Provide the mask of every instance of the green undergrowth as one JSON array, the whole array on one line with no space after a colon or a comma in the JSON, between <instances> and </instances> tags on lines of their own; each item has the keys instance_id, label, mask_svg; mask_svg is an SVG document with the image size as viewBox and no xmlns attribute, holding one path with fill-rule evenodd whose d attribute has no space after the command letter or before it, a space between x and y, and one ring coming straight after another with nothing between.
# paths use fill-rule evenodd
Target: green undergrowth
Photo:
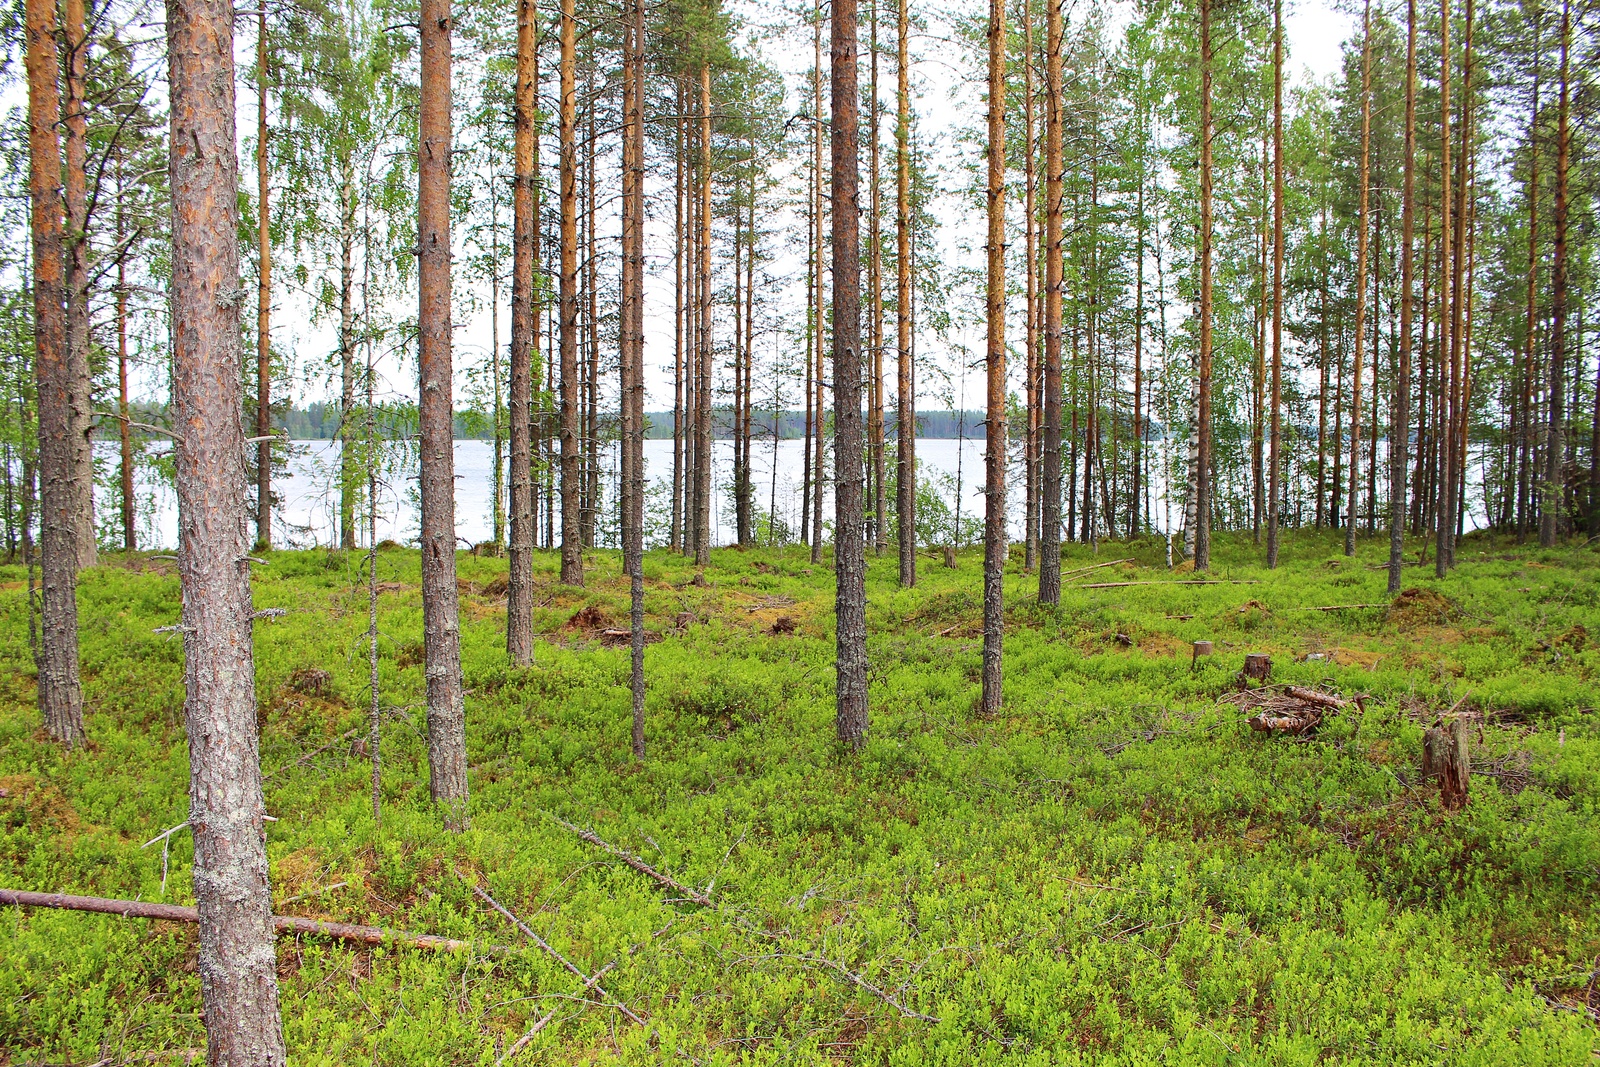
<instances>
[{"instance_id":1,"label":"green undergrowth","mask_svg":"<svg viewBox=\"0 0 1600 1067\"><path fill-rule=\"evenodd\" d=\"M1084 585L1196 579L1167 572L1159 539L1069 547L1064 569L1122 562L1067 577L1060 610L1041 608L1018 552L1008 573L1004 714L978 719L981 551L963 552L954 571L924 555L916 589L900 590L893 554L869 561L870 740L858 756L834 742L832 570L801 550L716 550L704 573L662 551L646 559L648 760L630 758L627 653L603 632L627 624L627 590L614 553L591 553L587 589L558 586L554 555L537 555L536 666L516 671L504 662L504 560L459 559L472 799L471 830L447 834L427 801L418 556L406 550L380 552L383 826L374 827L363 729L367 690L364 556L277 552L253 572L256 607L287 610L256 625L257 673L275 907L281 912L470 939L472 949L450 953L281 938L278 953L284 1023L293 1064L489 1064L537 1019L552 1016L516 1063L1584 1064L1600 1049L1594 972L1600 948L1600 556L1591 547L1544 551L1470 537L1450 578L1408 566L1405 596L1391 605L1377 539L1345 559L1333 535L1289 537L1281 569L1269 573L1249 540L1221 539L1210 585ZM0 885L192 903L188 834L140 848L187 813L180 642L153 629L176 621L178 584L169 560L113 557L80 579L80 621L90 749L66 754L42 738L34 703L24 571L0 567ZM80 913L0 910L0 1064L122 1062L145 1052L203 1047L194 928ZM1254 734L1226 695L1247 651L1271 654L1275 679L1366 699L1303 741ZM1418 775L1423 730L1449 709L1472 714L1473 799L1452 817ZM475 899L462 879L474 879L568 957L650 1022L637 1027ZM572 834L559 816L713 896L715 909L687 902ZM1192 665L1191 643L1203 638L1217 653Z\"/></svg>"}]
</instances>

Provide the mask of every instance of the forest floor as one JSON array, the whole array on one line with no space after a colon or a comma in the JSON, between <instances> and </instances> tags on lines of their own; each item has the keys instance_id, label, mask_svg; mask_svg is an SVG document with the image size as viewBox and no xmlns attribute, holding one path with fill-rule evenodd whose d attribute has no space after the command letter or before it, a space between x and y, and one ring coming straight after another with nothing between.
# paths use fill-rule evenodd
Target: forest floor
<instances>
[{"instance_id":1,"label":"forest floor","mask_svg":"<svg viewBox=\"0 0 1600 1067\"><path fill-rule=\"evenodd\" d=\"M375 828L364 744L367 685L364 555L284 551L253 571L256 606L287 611L255 629L274 910L472 940L455 953L280 937L280 998L292 1064L492 1064L537 1020L549 1018L515 1063L1584 1064L1600 1055L1600 548L1536 549L1470 536L1449 579L1409 566L1400 603L1384 595L1386 539L1363 538L1356 558L1343 558L1336 535L1293 534L1274 573L1246 537L1220 540L1212 584L1174 585L1159 539L1068 547L1065 570L1130 559L1067 577L1060 611L1041 609L1017 553L1008 576L1004 714L978 719L981 550L962 553L955 570L924 554L917 589L900 591L892 552L869 563L871 738L858 756L834 741L832 571L802 550L717 550L704 574L664 551L647 557L648 760L630 758L627 650L603 631L626 625L626 590L615 553L590 553L588 589L555 585L555 555L537 555L536 666L514 671L504 658L504 560L462 556L460 579L472 797L471 831L447 834L428 801L417 553L380 552L383 822ZM169 559L112 556L80 579L80 616L90 747L64 754L37 726L24 570L0 567L0 886L192 904L188 834L140 847L188 814L180 641L151 631L177 620L178 582ZM203 1046L194 926L63 911L0 909L0 1064L179 1062ZM1330 716L1307 738L1253 732L1235 693L1245 652L1270 653L1274 679L1364 700ZM1470 716L1471 803L1453 816L1419 774L1423 729L1451 710ZM475 897L475 881L586 972L605 971L602 998ZM557 819L584 827L711 899L691 903L579 837ZM1197 639L1214 641L1215 656L1190 663Z\"/></svg>"}]
</instances>

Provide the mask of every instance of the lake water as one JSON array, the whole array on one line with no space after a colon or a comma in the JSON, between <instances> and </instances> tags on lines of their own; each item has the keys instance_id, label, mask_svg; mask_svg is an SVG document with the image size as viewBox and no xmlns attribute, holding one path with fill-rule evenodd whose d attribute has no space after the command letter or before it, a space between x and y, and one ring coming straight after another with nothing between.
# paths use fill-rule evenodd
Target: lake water
<instances>
[{"instance_id":1,"label":"lake water","mask_svg":"<svg viewBox=\"0 0 1600 1067\"><path fill-rule=\"evenodd\" d=\"M281 547L307 547L331 545L337 535L336 441L297 441L290 443L287 469L273 481L279 504L275 514L274 540ZM984 441L980 439L919 439L916 446L924 480L935 485L953 513L959 477L962 526L982 518ZM752 463L755 509L764 515L772 505L781 522L796 533L800 529L804 451L800 440L756 442ZM474 544L491 538L493 521L493 443L479 440L455 441L457 535ZM176 498L172 486L154 470L140 467L136 481L141 548L172 548L177 540ZM404 541L416 534L415 470L394 477L379 493L378 537ZM731 493L733 451L731 441L716 441L713 448L714 538L719 545L736 539ZM646 479L662 488L659 506L652 502L652 513L667 511L665 488L672 474L672 441L645 440ZM103 479L115 480L116 444L97 441L96 452ZM114 488L102 487L96 497L102 528L115 524ZM604 490L609 501L616 494L616 448L608 456ZM1022 527L1022 489L1019 483L1010 494L1015 528ZM832 492L824 491L823 521L832 523ZM831 471L832 443L828 444L828 466Z\"/></svg>"},{"instance_id":2,"label":"lake water","mask_svg":"<svg viewBox=\"0 0 1600 1067\"><path fill-rule=\"evenodd\" d=\"M298 441L290 443L286 469L273 483L280 502L275 514L274 540L279 547L310 547L332 545L336 536L338 443L333 441ZM964 439L919 438L916 445L921 480L942 499L953 520L958 499L964 540L981 540L984 446L981 436ZM752 462L755 511L764 515L770 508L795 535L800 530L804 457L801 440L756 442ZM473 545L492 538L493 442L461 439L455 442L457 537ZM177 538L176 498L172 486L153 469L139 468L137 480L140 548L173 548ZM416 536L415 466L392 475L379 492L378 536L405 542ZM671 440L644 441L646 476L658 494L647 509L652 543L664 540L672 459ZM728 544L736 538L732 500L732 441L716 441L713 450L715 543ZM105 542L120 543L120 524L114 512L116 443L96 442L96 456L103 482L96 501ZM1150 519L1156 531L1167 529L1167 510L1161 498L1160 444L1151 445ZM1021 537L1024 497L1021 472L1014 465L1008 477L1008 522L1014 539ZM614 446L605 462L604 491L608 501L615 501L617 453ZM1482 524L1481 502L1475 499L1466 524L1470 530ZM832 490L824 489L823 522L831 526L833 510ZM1174 500L1170 512L1173 524L1182 524L1182 505ZM827 450L828 468L832 466L831 440Z\"/></svg>"}]
</instances>

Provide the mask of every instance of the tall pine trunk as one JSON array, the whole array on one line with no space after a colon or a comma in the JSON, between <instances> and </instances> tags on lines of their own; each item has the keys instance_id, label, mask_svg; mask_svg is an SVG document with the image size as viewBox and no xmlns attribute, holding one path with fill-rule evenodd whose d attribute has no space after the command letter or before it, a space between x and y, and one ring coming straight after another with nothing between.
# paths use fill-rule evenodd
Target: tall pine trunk
<instances>
[{"instance_id":1,"label":"tall pine trunk","mask_svg":"<svg viewBox=\"0 0 1600 1067\"><path fill-rule=\"evenodd\" d=\"M87 166L88 132L86 106L89 39L85 27L85 0L63 0L62 7L67 58L62 117L65 133L65 190L66 232L64 236L66 320L66 351L71 383L71 400L68 429L71 443L71 471L77 562L79 568L94 566L97 560L96 526L93 503L94 477L92 446L92 382L90 360L90 291L89 196Z\"/></svg>"},{"instance_id":2,"label":"tall pine trunk","mask_svg":"<svg viewBox=\"0 0 1600 1067\"><path fill-rule=\"evenodd\" d=\"M1416 83L1416 0L1407 0L1407 44L1403 164L1399 352L1390 440L1390 549L1387 591L1392 595L1399 593L1402 585L1403 547L1406 513L1409 458L1413 300L1415 201Z\"/></svg>"},{"instance_id":3,"label":"tall pine trunk","mask_svg":"<svg viewBox=\"0 0 1600 1067\"><path fill-rule=\"evenodd\" d=\"M1452 263L1453 174L1451 164L1450 74L1452 65L1450 0L1440 0L1440 117L1441 233L1439 291L1439 351L1436 376L1439 398L1435 405L1435 422L1448 427L1453 421L1453 409L1450 405L1456 368L1451 358L1453 305L1456 286ZM1443 441L1448 439L1448 430L1442 437L1436 430L1432 444L1436 452L1435 515L1435 574L1442 578L1449 572L1453 539L1453 523L1446 520L1447 515L1453 514L1452 489L1454 485L1453 452Z\"/></svg>"},{"instance_id":4,"label":"tall pine trunk","mask_svg":"<svg viewBox=\"0 0 1600 1067\"><path fill-rule=\"evenodd\" d=\"M1063 21L1059 4L1046 3L1045 184L1043 396L1042 413L1039 602L1059 606L1061 573L1060 544L1062 525L1062 411L1063 165L1063 78L1062 71Z\"/></svg>"},{"instance_id":5,"label":"tall pine trunk","mask_svg":"<svg viewBox=\"0 0 1600 1067\"><path fill-rule=\"evenodd\" d=\"M1208 570L1210 563L1212 484L1212 458L1213 266L1213 172L1212 127L1213 58L1212 43L1213 0L1200 0L1201 42L1200 157L1200 211L1199 362L1197 378L1196 448L1194 452L1192 505L1194 538L1193 560L1196 573Z\"/></svg>"},{"instance_id":6,"label":"tall pine trunk","mask_svg":"<svg viewBox=\"0 0 1600 1067\"><path fill-rule=\"evenodd\" d=\"M124 250L117 259L116 312L118 387L120 502L124 550L131 553L137 549L136 515L134 480L134 457L132 443L128 381L128 319L127 254ZM116 192L116 238L119 249L124 249L128 237L125 204L127 190L124 183L123 156L118 151L115 164Z\"/></svg>"},{"instance_id":7,"label":"tall pine trunk","mask_svg":"<svg viewBox=\"0 0 1600 1067\"><path fill-rule=\"evenodd\" d=\"M37 401L40 537L42 575L41 632L36 654L38 704L48 735L72 748L85 740L79 668L76 580L79 559L77 531L84 518L75 492L74 380L67 345L65 314L63 209L59 133L59 65L54 0L27 0L25 8L29 119L31 226L33 251L34 367Z\"/></svg>"},{"instance_id":8,"label":"tall pine trunk","mask_svg":"<svg viewBox=\"0 0 1600 1067\"><path fill-rule=\"evenodd\" d=\"M279 1013L253 665L246 456L243 423L241 326L232 5L215 0L169 0L166 15L171 114L169 171L172 206L173 393L175 421L183 435L175 441L174 464L179 512L179 564L185 683L185 718L190 770L189 822L194 840L193 884L199 916L201 1003L211 1067L280 1067L286 1058Z\"/></svg>"},{"instance_id":9,"label":"tall pine trunk","mask_svg":"<svg viewBox=\"0 0 1600 1067\"><path fill-rule=\"evenodd\" d=\"M532 662L533 640L531 615L533 596L532 557L534 533L532 446L532 411L538 313L535 304L536 264L535 157L537 97L536 66L537 36L537 0L517 0L517 44L513 109L513 249L510 356L510 532L507 603L507 653L514 666L525 666Z\"/></svg>"},{"instance_id":10,"label":"tall pine trunk","mask_svg":"<svg viewBox=\"0 0 1600 1067\"><path fill-rule=\"evenodd\" d=\"M835 539L837 663L836 727L839 740L852 749L862 747L868 727L863 459L861 378L859 149L856 0L833 0L831 31L831 228L833 275L832 377L835 420Z\"/></svg>"},{"instance_id":11,"label":"tall pine trunk","mask_svg":"<svg viewBox=\"0 0 1600 1067\"><path fill-rule=\"evenodd\" d=\"M257 242L258 266L257 311L257 375L256 434L263 439L271 435L271 356L270 345L271 253L267 105L269 72L267 54L267 3L262 0L257 13ZM261 548L270 548L272 543L271 526L272 507L271 490L271 440L258 440L257 445L257 480L256 543Z\"/></svg>"},{"instance_id":12,"label":"tall pine trunk","mask_svg":"<svg viewBox=\"0 0 1600 1067\"><path fill-rule=\"evenodd\" d=\"M1362 353L1367 305L1366 284L1368 268L1371 120L1371 71L1372 53L1370 0L1364 5L1362 59L1362 112L1357 262L1356 281L1356 305L1352 347L1353 369L1350 424L1349 481L1344 551L1346 556L1354 556L1360 479L1361 410L1362 390ZM1376 366L1374 362L1374 379L1376 383Z\"/></svg>"},{"instance_id":13,"label":"tall pine trunk","mask_svg":"<svg viewBox=\"0 0 1600 1067\"><path fill-rule=\"evenodd\" d=\"M1539 146L1538 132L1539 116L1540 68L1543 40L1540 31L1540 10L1536 7L1533 13L1534 37L1532 95L1528 130L1529 170L1524 188L1528 211L1527 278L1525 329L1522 370L1515 436L1517 457L1515 518L1517 544L1525 543L1528 528L1530 465L1532 442L1531 407L1537 325Z\"/></svg>"},{"instance_id":14,"label":"tall pine trunk","mask_svg":"<svg viewBox=\"0 0 1600 1067\"><path fill-rule=\"evenodd\" d=\"M644 601L643 578L644 461L643 456L644 410L644 156L643 84L644 80L644 0L629 0L624 28L622 247L621 402L623 487L622 530L625 569L630 581L630 683L632 702L632 751L636 760L645 757Z\"/></svg>"},{"instance_id":15,"label":"tall pine trunk","mask_svg":"<svg viewBox=\"0 0 1600 1067\"><path fill-rule=\"evenodd\" d=\"M700 566L709 565L712 536L712 475L713 471L712 386L714 353L713 344L711 255L712 251L712 82L709 61L702 61L700 72L700 170L697 263L699 286L695 436L695 512L695 563Z\"/></svg>"},{"instance_id":16,"label":"tall pine trunk","mask_svg":"<svg viewBox=\"0 0 1600 1067\"><path fill-rule=\"evenodd\" d=\"M1008 549L1005 524L1006 411L1005 402L1005 161L1005 0L990 0L988 23L987 263L986 292L986 429L982 679L981 712L986 718L998 714L1002 699L1003 591L1004 569Z\"/></svg>"},{"instance_id":17,"label":"tall pine trunk","mask_svg":"<svg viewBox=\"0 0 1600 1067\"><path fill-rule=\"evenodd\" d=\"M574 0L561 0L560 13L559 121L560 163L560 505L560 579L563 584L581 586L584 581L580 515L581 485L578 396L578 299L576 155L576 21Z\"/></svg>"},{"instance_id":18,"label":"tall pine trunk","mask_svg":"<svg viewBox=\"0 0 1600 1067\"><path fill-rule=\"evenodd\" d=\"M1553 547L1558 539L1563 501L1562 497L1563 437L1565 418L1565 353L1569 295L1568 238L1570 137L1569 122L1569 58L1571 23L1569 4L1563 1L1560 35L1560 64L1558 92L1557 143L1554 205L1552 213L1553 243L1550 348L1545 452L1539 534L1541 547Z\"/></svg>"},{"instance_id":19,"label":"tall pine trunk","mask_svg":"<svg viewBox=\"0 0 1600 1067\"><path fill-rule=\"evenodd\" d=\"M897 422L897 524L900 585L907 588L916 585L915 491L916 487L915 454L916 424L911 325L912 278L911 267L910 164L909 25L908 0L897 0L896 188L896 234Z\"/></svg>"},{"instance_id":20,"label":"tall pine trunk","mask_svg":"<svg viewBox=\"0 0 1600 1067\"><path fill-rule=\"evenodd\" d=\"M872 502L871 532L874 556L881 555L887 543L887 504L885 444L884 329L882 278L879 95L879 65L878 16L882 0L872 0L870 52L870 309L871 319L870 342L872 349L869 430Z\"/></svg>"},{"instance_id":21,"label":"tall pine trunk","mask_svg":"<svg viewBox=\"0 0 1600 1067\"><path fill-rule=\"evenodd\" d=\"M1036 178L1035 105L1033 83L1034 42L1030 3L1023 3L1022 10L1024 49L1023 53L1024 181L1025 284L1025 390L1024 489L1025 493L1024 570L1031 573L1037 567L1039 506L1038 461L1040 398L1038 394L1039 378Z\"/></svg>"},{"instance_id":22,"label":"tall pine trunk","mask_svg":"<svg viewBox=\"0 0 1600 1067\"><path fill-rule=\"evenodd\" d=\"M819 0L814 9L815 70L813 112L815 118L813 142L815 186L813 192L813 215L815 259L812 296L813 303L812 320L815 325L810 370L810 404L814 410L812 425L814 437L808 445L811 450L812 494L810 500L810 559L813 564L821 563L822 541L823 488L826 482L824 445L826 436L824 351L825 347L824 247L824 217L831 200L823 191L823 175L822 8Z\"/></svg>"},{"instance_id":23,"label":"tall pine trunk","mask_svg":"<svg viewBox=\"0 0 1600 1067\"><path fill-rule=\"evenodd\" d=\"M1272 336L1268 462L1267 543L1267 567L1276 568L1279 557L1283 462L1281 454L1282 360L1284 236L1283 77L1284 48L1283 0L1274 0L1273 99L1272 165L1273 169Z\"/></svg>"},{"instance_id":24,"label":"tall pine trunk","mask_svg":"<svg viewBox=\"0 0 1600 1067\"><path fill-rule=\"evenodd\" d=\"M419 169L418 173L419 267L418 363L419 367L420 533L430 790L449 828L465 829L468 818L468 781L456 578L453 437L450 206L451 101L451 0L423 0L420 13Z\"/></svg>"}]
</instances>

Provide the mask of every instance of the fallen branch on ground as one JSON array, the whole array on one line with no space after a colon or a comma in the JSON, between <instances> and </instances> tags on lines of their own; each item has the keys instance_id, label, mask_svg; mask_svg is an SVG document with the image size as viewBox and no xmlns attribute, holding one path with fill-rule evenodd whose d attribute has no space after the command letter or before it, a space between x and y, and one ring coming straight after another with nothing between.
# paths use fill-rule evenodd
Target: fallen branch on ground
<instances>
[{"instance_id":1,"label":"fallen branch on ground","mask_svg":"<svg viewBox=\"0 0 1600 1067\"><path fill-rule=\"evenodd\" d=\"M53 908L176 922L199 923L197 908L141 901L0 889L0 905ZM450 951L469 948L470 942L431 935L413 934L376 927L274 915L273 920L277 933L322 936L369 945L402 944L424 949ZM491 951L504 952L509 950L501 946L488 946Z\"/></svg>"},{"instance_id":2,"label":"fallen branch on ground","mask_svg":"<svg viewBox=\"0 0 1600 1067\"><path fill-rule=\"evenodd\" d=\"M532 1040L535 1036L553 1020L556 1012L553 1011L538 1020L500 1057L496 1061L496 1067L500 1067L520 1053Z\"/></svg>"},{"instance_id":3,"label":"fallen branch on ground","mask_svg":"<svg viewBox=\"0 0 1600 1067\"><path fill-rule=\"evenodd\" d=\"M644 1026L645 1021L599 985L599 980L613 965L609 964L591 977L551 945L518 917L473 882L456 871L457 876L469 887L476 896L514 924L520 931L541 949L562 964L564 968L581 980L585 989L594 991L634 1022Z\"/></svg>"},{"instance_id":4,"label":"fallen branch on ground","mask_svg":"<svg viewBox=\"0 0 1600 1067\"><path fill-rule=\"evenodd\" d=\"M1135 562L1133 557L1113 560L1075 569L1064 573L1060 576L1063 580L1087 572L1106 567L1114 566L1119 564Z\"/></svg>"},{"instance_id":5,"label":"fallen branch on ground","mask_svg":"<svg viewBox=\"0 0 1600 1067\"><path fill-rule=\"evenodd\" d=\"M1133 581L1094 583L1073 587L1079 589L1095 589L1118 588L1136 586L1165 585L1192 586L1234 584L1232 585L1261 584L1256 580L1140 580Z\"/></svg>"},{"instance_id":6,"label":"fallen branch on ground","mask_svg":"<svg viewBox=\"0 0 1600 1067\"><path fill-rule=\"evenodd\" d=\"M367 730L364 726L349 730L323 745L291 761L276 768L262 777L263 785L285 771L301 765L342 742L349 739L358 733Z\"/></svg>"},{"instance_id":7,"label":"fallen branch on ground","mask_svg":"<svg viewBox=\"0 0 1600 1067\"><path fill-rule=\"evenodd\" d=\"M1335 611L1380 608L1386 608L1391 605L1383 603L1359 603L1351 604L1299 607L1284 608L1279 610L1292 611L1300 611L1304 610L1328 612Z\"/></svg>"},{"instance_id":8,"label":"fallen branch on ground","mask_svg":"<svg viewBox=\"0 0 1600 1067\"><path fill-rule=\"evenodd\" d=\"M662 886L683 894L689 901L713 909L717 906L705 895L656 870L640 858L605 841L592 831L581 828L552 815L555 821L587 842L598 847L622 861L630 867L652 879Z\"/></svg>"},{"instance_id":9,"label":"fallen branch on ground","mask_svg":"<svg viewBox=\"0 0 1600 1067\"><path fill-rule=\"evenodd\" d=\"M794 960L819 965L834 971L861 989L873 995L898 1011L904 1016L936 1024L942 1021L937 1017L919 1012L906 1006L892 995L841 964L821 956L812 954L771 953L761 956L745 958L749 960L772 959Z\"/></svg>"}]
</instances>

